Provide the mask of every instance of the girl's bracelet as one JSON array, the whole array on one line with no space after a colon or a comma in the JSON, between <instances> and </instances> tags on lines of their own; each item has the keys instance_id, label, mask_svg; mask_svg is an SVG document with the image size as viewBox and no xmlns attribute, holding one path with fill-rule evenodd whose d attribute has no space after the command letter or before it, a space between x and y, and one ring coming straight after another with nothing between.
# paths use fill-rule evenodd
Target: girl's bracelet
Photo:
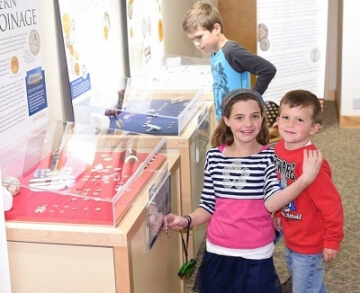
<instances>
[{"instance_id":1,"label":"girl's bracelet","mask_svg":"<svg viewBox=\"0 0 360 293\"><path fill-rule=\"evenodd\" d=\"M185 215L184 218L188 221L187 228L188 230L190 228L192 223L192 219L191 216L187 215Z\"/></svg>"}]
</instances>

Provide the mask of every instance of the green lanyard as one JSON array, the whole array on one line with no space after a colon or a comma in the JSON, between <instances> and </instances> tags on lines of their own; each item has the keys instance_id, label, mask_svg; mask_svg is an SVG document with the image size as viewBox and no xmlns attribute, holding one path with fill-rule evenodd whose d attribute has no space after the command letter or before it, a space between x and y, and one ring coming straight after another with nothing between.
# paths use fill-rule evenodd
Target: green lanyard
<instances>
[{"instance_id":1,"label":"green lanyard","mask_svg":"<svg viewBox=\"0 0 360 293\"><path fill-rule=\"evenodd\" d=\"M190 216L185 216L188 222L188 224L186 228L186 244L184 238L181 231L180 232L183 246L185 255L185 262L181 267L178 273L178 276L182 278L185 276L190 276L194 270L196 262L196 260L192 259L189 262L188 259L188 249L189 237L189 233L190 227L192 220Z\"/></svg>"}]
</instances>

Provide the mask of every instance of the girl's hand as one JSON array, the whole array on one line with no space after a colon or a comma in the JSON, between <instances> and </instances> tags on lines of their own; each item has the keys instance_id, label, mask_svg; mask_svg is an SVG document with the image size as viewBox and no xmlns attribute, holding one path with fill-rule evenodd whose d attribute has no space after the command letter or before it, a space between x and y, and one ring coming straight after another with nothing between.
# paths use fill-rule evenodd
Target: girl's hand
<instances>
[{"instance_id":1,"label":"girl's hand","mask_svg":"<svg viewBox=\"0 0 360 293\"><path fill-rule=\"evenodd\" d=\"M280 232L281 230L281 218L275 217L273 219L274 228L278 231Z\"/></svg>"},{"instance_id":2,"label":"girl's hand","mask_svg":"<svg viewBox=\"0 0 360 293\"><path fill-rule=\"evenodd\" d=\"M164 217L164 225L163 230L167 235L169 232L169 230L181 230L187 227L188 223L187 219L183 217L170 213Z\"/></svg>"},{"instance_id":3,"label":"girl's hand","mask_svg":"<svg viewBox=\"0 0 360 293\"><path fill-rule=\"evenodd\" d=\"M303 155L304 160L303 161L302 171L302 176L305 181L309 184L310 184L314 181L320 170L323 160L323 156L321 151L317 150L306 150L305 148Z\"/></svg>"}]
</instances>

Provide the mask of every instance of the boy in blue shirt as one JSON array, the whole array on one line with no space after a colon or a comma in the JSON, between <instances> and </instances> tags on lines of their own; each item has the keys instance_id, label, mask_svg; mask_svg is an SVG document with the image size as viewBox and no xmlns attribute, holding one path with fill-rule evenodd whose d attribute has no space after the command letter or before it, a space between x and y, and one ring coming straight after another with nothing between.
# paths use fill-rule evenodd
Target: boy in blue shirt
<instances>
[{"instance_id":1,"label":"boy in blue shirt","mask_svg":"<svg viewBox=\"0 0 360 293\"><path fill-rule=\"evenodd\" d=\"M195 3L185 15L182 25L183 30L193 42L196 47L204 53L211 53L210 61L213 79L213 88L214 106L218 123L222 115L221 110L223 99L229 91L239 88L251 88L250 73L257 76L256 82L253 89L262 95L275 75L276 69L274 65L265 59L250 52L234 41L228 40L223 33L222 19L220 13L213 5L199 1Z\"/></svg>"}]
</instances>

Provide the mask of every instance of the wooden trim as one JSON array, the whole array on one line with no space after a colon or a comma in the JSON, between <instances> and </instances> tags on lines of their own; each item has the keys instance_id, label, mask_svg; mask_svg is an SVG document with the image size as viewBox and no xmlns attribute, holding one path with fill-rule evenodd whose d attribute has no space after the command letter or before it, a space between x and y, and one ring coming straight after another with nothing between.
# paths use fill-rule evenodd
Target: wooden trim
<instances>
[{"instance_id":1,"label":"wooden trim","mask_svg":"<svg viewBox=\"0 0 360 293\"><path fill-rule=\"evenodd\" d=\"M252 0L227 0L225 1L218 1L218 8L223 20L223 32L226 37L231 40L235 41L244 47L249 51L257 55L257 5L256 1ZM251 75L251 83L253 87L256 81L256 76Z\"/></svg>"},{"instance_id":2,"label":"wooden trim","mask_svg":"<svg viewBox=\"0 0 360 293\"><path fill-rule=\"evenodd\" d=\"M329 89L328 92L328 99L326 100L332 101L336 101L336 89Z\"/></svg>"},{"instance_id":3,"label":"wooden trim","mask_svg":"<svg viewBox=\"0 0 360 293\"><path fill-rule=\"evenodd\" d=\"M340 116L339 123L340 128L347 128L360 129L360 116Z\"/></svg>"}]
</instances>

